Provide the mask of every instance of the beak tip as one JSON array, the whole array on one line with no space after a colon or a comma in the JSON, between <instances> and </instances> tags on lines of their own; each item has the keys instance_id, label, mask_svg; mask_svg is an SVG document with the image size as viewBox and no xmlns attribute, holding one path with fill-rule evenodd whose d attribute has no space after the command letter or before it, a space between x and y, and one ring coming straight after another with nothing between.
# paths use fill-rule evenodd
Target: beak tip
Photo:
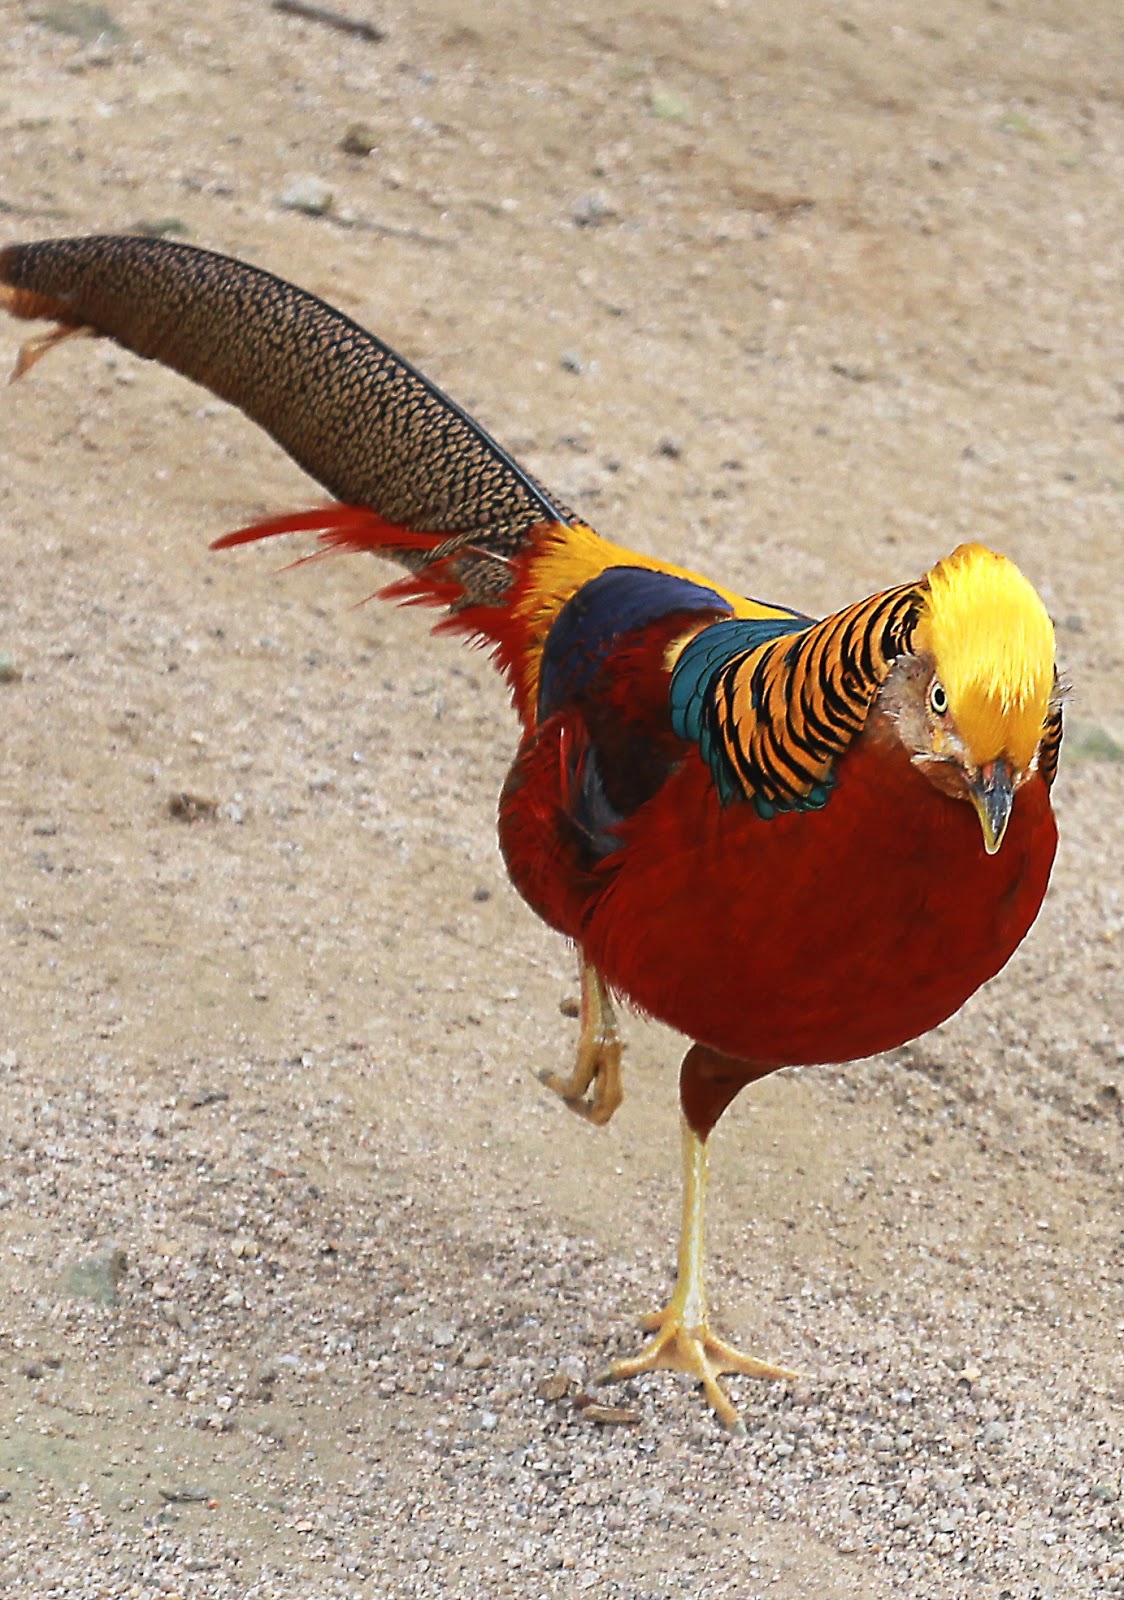
<instances>
[{"instance_id":1,"label":"beak tip","mask_svg":"<svg viewBox=\"0 0 1124 1600\"><path fill-rule=\"evenodd\" d=\"M1006 761L999 759L983 767L978 777L970 786L971 799L979 819L986 853L990 856L997 855L1002 845L1013 806L1014 786Z\"/></svg>"}]
</instances>

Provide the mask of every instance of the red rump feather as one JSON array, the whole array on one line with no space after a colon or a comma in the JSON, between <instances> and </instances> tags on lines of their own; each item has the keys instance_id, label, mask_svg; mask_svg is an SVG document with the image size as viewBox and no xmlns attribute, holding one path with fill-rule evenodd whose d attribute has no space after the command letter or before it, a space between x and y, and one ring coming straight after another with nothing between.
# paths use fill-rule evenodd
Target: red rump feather
<instances>
[{"instance_id":1,"label":"red rump feather","mask_svg":"<svg viewBox=\"0 0 1124 1600\"><path fill-rule=\"evenodd\" d=\"M317 509L273 517L227 533L212 543L211 549L222 550L269 538L301 532L317 532L320 548L290 564L296 566L337 553L371 553L386 559L400 559L414 553L424 556L458 537L447 532L417 532L388 521L369 508L330 503ZM376 591L373 598L391 599L401 603L451 606L464 599L464 588L450 569L451 555L425 561L419 570ZM456 631L483 632L473 623L466 628L458 615Z\"/></svg>"},{"instance_id":2,"label":"red rump feather","mask_svg":"<svg viewBox=\"0 0 1124 1600\"><path fill-rule=\"evenodd\" d=\"M301 532L317 531L322 544L332 549L373 552L385 555L398 550L430 550L451 536L446 533L416 533L381 517L370 508L333 503L318 508L269 518L230 532L213 541L211 549L222 550L277 536Z\"/></svg>"},{"instance_id":3,"label":"red rump feather","mask_svg":"<svg viewBox=\"0 0 1124 1600\"><path fill-rule=\"evenodd\" d=\"M316 532L319 548L289 564L294 567L338 553L369 553L384 559L403 561L418 568L368 596L408 605L424 605L448 609L448 614L437 623L432 632L465 635L492 650L497 664L510 684L521 717L526 724L530 709L525 706L521 673L527 646L527 627L518 621L518 603L527 582L527 557L534 548L534 529L514 562L518 569L514 581L497 604L466 604L465 588L457 572L457 560L473 549L460 543L456 532L413 531L385 519L369 507L330 503L315 509L273 517L234 530L213 541L211 549L223 550L283 535ZM435 554L445 546L451 546L447 555Z\"/></svg>"}]
</instances>

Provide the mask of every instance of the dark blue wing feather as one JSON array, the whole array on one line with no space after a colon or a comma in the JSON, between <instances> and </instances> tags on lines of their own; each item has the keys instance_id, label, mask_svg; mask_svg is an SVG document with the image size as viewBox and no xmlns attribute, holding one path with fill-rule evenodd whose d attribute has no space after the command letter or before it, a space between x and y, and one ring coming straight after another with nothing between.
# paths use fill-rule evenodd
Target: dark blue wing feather
<instances>
[{"instance_id":1,"label":"dark blue wing feather","mask_svg":"<svg viewBox=\"0 0 1124 1600\"><path fill-rule=\"evenodd\" d=\"M541 723L562 705L574 702L593 679L619 639L671 613L699 611L729 613L729 604L716 592L694 582L669 573L638 567L612 567L582 586L561 609L548 634L541 661L538 715Z\"/></svg>"}]
</instances>

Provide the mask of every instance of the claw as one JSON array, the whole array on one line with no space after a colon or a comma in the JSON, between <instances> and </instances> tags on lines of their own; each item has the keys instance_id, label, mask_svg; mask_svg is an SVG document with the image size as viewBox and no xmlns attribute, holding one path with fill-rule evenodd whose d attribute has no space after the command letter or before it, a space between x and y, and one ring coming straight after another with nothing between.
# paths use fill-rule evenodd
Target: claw
<instances>
[{"instance_id":1,"label":"claw","mask_svg":"<svg viewBox=\"0 0 1124 1600\"><path fill-rule=\"evenodd\" d=\"M733 1432L744 1431L737 1411L719 1380L722 1373L735 1373L770 1381L795 1381L799 1375L786 1367L762 1361L739 1350L710 1332L706 1319L699 1326L687 1326L673 1299L666 1310L644 1317L643 1326L656 1335L637 1356L614 1361L598 1378L598 1382L618 1381L656 1370L671 1370L690 1375L701 1385L709 1403L721 1422Z\"/></svg>"},{"instance_id":2,"label":"claw","mask_svg":"<svg viewBox=\"0 0 1124 1600\"><path fill-rule=\"evenodd\" d=\"M46 355L65 339L96 338L97 330L88 326L76 326L61 322L46 332L35 334L35 339L24 339L16 355L16 362L7 381L13 384Z\"/></svg>"},{"instance_id":3,"label":"claw","mask_svg":"<svg viewBox=\"0 0 1124 1600\"><path fill-rule=\"evenodd\" d=\"M624 1098L621 1077L622 1047L618 1035L614 1009L608 992L595 968L585 963L582 970L581 1029L576 1062L568 1077L548 1069L539 1074L540 1081L560 1096L571 1110L593 1124L602 1125L608 1122Z\"/></svg>"}]
</instances>

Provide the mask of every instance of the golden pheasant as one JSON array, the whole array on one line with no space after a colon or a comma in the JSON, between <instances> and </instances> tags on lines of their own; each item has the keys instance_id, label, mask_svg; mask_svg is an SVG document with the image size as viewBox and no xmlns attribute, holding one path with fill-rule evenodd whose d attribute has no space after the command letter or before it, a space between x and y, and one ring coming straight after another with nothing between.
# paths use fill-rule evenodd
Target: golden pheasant
<instances>
[{"instance_id":1,"label":"golden pheasant","mask_svg":"<svg viewBox=\"0 0 1124 1600\"><path fill-rule=\"evenodd\" d=\"M583 1002L576 1063L544 1080L591 1122L606 1122L622 1098L614 995L673 1026L691 1041L680 1072L685 1187L677 1282L641 1353L608 1369L617 1378L664 1366L693 1374L726 1424L738 1419L719 1379L727 1371L784 1379L786 1370L745 1356L711 1332L703 1282L703 1218L709 1134L742 1087L782 1066L843 1061L889 1049L942 1022L1006 963L1032 924L1045 894L1057 838L1049 797L1063 729L1051 621L1033 588L1006 557L965 544L918 577L820 619L738 595L697 575L606 542L526 473L474 420L386 345L317 298L262 270L183 244L129 237L91 237L12 246L0 253L0 298L15 317L53 319L56 329L23 347L17 373L62 337L85 328L173 368L244 410L334 497L334 504L227 534L219 546L309 529L330 549L374 552L409 569L384 595L446 608L440 627L488 644L511 689L522 737L499 803L500 842L513 883L533 910L578 947Z\"/></svg>"}]
</instances>

